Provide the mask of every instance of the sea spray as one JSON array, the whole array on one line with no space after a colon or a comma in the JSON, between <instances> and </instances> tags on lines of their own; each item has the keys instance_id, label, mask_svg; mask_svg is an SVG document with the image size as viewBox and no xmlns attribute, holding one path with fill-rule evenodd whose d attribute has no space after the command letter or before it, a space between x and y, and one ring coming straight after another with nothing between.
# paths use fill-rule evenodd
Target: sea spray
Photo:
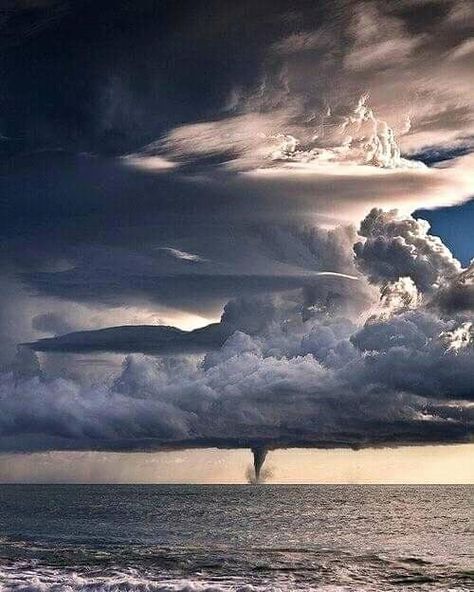
<instances>
[{"instance_id":1,"label":"sea spray","mask_svg":"<svg viewBox=\"0 0 474 592\"><path fill-rule=\"evenodd\" d=\"M253 465L248 465L246 472L246 479L249 484L255 485L259 483L261 484L266 482L273 477L273 470L266 466L260 470L259 481L257 482Z\"/></svg>"}]
</instances>

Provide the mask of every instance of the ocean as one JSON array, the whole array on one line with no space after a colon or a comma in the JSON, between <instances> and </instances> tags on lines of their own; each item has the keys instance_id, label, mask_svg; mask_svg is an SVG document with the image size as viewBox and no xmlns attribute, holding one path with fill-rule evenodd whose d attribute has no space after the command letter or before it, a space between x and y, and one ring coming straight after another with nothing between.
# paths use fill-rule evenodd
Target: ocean
<instances>
[{"instance_id":1,"label":"ocean","mask_svg":"<svg viewBox=\"0 0 474 592\"><path fill-rule=\"evenodd\" d=\"M0 590L23 592L128 592L243 592L278 591L373 592L439 590L455 592L474 590L472 522L474 486L431 486L215 485L2 485L0 489Z\"/></svg>"}]
</instances>

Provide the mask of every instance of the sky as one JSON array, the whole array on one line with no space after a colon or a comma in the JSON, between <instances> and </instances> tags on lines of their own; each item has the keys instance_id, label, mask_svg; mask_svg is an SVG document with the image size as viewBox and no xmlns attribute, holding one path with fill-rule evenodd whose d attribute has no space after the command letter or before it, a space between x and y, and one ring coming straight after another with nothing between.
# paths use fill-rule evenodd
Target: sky
<instances>
[{"instance_id":1,"label":"sky","mask_svg":"<svg viewBox=\"0 0 474 592\"><path fill-rule=\"evenodd\" d=\"M252 478L251 451L264 461L261 479L285 482L472 482L474 351L474 103L474 5L468 0L333 0L284 2L145 0L13 0L0 10L0 236L0 481L139 481L242 482Z\"/></svg>"}]
</instances>

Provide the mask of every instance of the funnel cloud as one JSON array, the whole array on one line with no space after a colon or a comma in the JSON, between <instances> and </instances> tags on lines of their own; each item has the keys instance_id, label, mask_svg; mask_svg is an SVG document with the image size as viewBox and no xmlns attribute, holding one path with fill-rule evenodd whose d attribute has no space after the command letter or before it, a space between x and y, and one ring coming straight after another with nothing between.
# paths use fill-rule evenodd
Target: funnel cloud
<instances>
[{"instance_id":1,"label":"funnel cloud","mask_svg":"<svg viewBox=\"0 0 474 592\"><path fill-rule=\"evenodd\" d=\"M262 468L266 458L268 452L265 448L261 447L253 447L252 452L254 460L254 475L256 483L260 483L261 478L261 474Z\"/></svg>"}]
</instances>

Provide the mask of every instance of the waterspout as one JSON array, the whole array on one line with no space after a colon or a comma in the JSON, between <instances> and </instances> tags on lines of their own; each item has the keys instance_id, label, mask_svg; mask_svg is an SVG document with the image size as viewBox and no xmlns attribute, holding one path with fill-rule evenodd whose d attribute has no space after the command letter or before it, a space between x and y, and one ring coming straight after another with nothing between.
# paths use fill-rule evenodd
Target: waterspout
<instances>
[{"instance_id":1,"label":"waterspout","mask_svg":"<svg viewBox=\"0 0 474 592\"><path fill-rule=\"evenodd\" d=\"M263 466L267 453L267 449L261 446L256 446L251 449L254 459L255 483L259 483L261 476L261 470Z\"/></svg>"}]
</instances>

